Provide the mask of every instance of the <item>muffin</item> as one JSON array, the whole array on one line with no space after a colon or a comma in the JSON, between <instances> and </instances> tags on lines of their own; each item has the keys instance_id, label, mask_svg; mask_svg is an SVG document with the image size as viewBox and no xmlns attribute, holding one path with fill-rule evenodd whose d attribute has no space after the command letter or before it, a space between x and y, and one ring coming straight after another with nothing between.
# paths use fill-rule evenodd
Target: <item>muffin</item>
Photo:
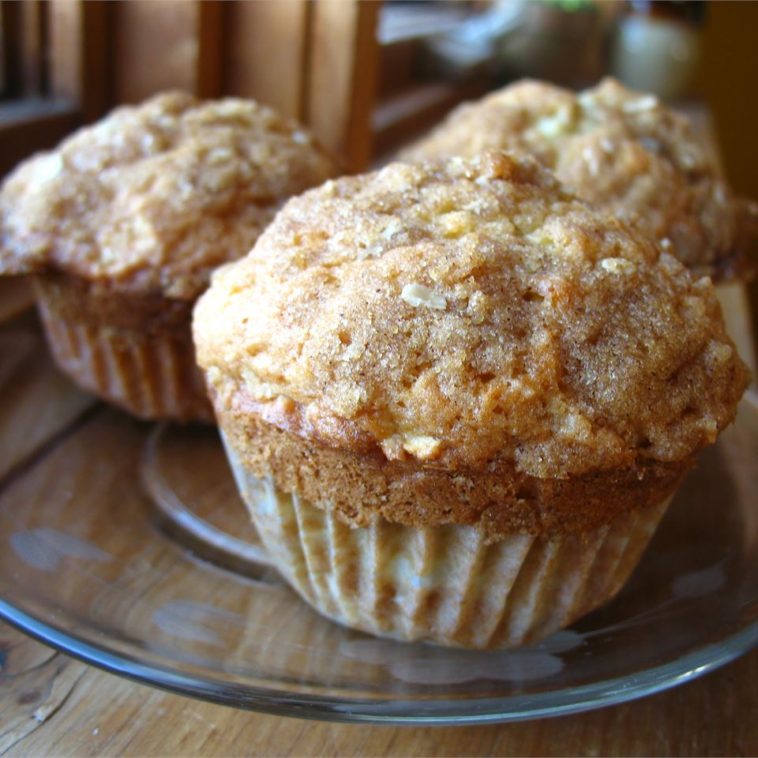
<instances>
[{"instance_id":1,"label":"muffin","mask_svg":"<svg viewBox=\"0 0 758 758\"><path fill-rule=\"evenodd\" d=\"M323 182L335 172L331 161L302 128L256 102L234 99L204 102L175 91L157 96L137 107L120 107L99 123L76 132L52 152L37 155L17 168L0 189L0 274L34 274L40 312L54 356L62 369L79 385L141 417L209 421L213 414L194 357L190 326L192 305L207 286L212 268L245 254L286 198Z\"/></svg>"},{"instance_id":2,"label":"muffin","mask_svg":"<svg viewBox=\"0 0 758 758\"><path fill-rule=\"evenodd\" d=\"M239 488L271 558L286 580L319 612L345 625L383 636L478 648L515 645L546 635L612 598L630 574L694 456L732 420L748 374L726 333L711 281L697 278L647 238L577 200L533 160L494 151L472 159L414 165L394 164L372 174L332 181L289 201L244 259L220 268L194 310L194 339Z\"/></svg>"},{"instance_id":3,"label":"muffin","mask_svg":"<svg viewBox=\"0 0 758 758\"><path fill-rule=\"evenodd\" d=\"M686 117L673 112L653 96L628 90L612 79L604 79L597 87L578 93L545 83L525 80L499 90L477 102L460 106L438 127L401 155L410 161L457 156L472 156L488 149L503 149L531 155L549 168L582 199L641 230L699 274L708 274L716 278L731 278L747 267L746 251L756 233L756 207L734 197L721 177L710 153L695 136Z\"/></svg>"}]
</instances>

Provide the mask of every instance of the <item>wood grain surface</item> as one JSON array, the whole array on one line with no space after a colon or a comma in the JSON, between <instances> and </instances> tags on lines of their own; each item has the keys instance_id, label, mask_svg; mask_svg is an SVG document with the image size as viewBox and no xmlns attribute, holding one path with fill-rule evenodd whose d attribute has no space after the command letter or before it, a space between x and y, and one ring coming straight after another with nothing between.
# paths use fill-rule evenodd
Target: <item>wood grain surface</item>
<instances>
[{"instance_id":1,"label":"wood grain surface","mask_svg":"<svg viewBox=\"0 0 758 758\"><path fill-rule=\"evenodd\" d=\"M684 756L755 755L758 751L758 731L755 720L758 709L758 650L707 677L632 703L560 718L481 727L402 727L330 724L256 714L188 699L136 684L89 667L26 638L6 625L0 625L0 688L0 754L10 756L50 755L73 756L119 755L136 756L182 755L323 756L508 756L615 755Z\"/></svg>"}]
</instances>

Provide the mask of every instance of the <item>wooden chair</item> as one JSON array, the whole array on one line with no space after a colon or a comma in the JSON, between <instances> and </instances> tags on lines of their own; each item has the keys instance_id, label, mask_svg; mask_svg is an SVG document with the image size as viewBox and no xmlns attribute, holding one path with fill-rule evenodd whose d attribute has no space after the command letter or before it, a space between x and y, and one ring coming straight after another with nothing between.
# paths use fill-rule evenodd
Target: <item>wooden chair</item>
<instances>
[{"instance_id":1,"label":"wooden chair","mask_svg":"<svg viewBox=\"0 0 758 758\"><path fill-rule=\"evenodd\" d=\"M323 144L339 158L347 172L366 168L371 158L371 115L374 98L377 52L375 33L379 3L354 0L261 0L256 2L201 0L2 0L2 99L0 106L0 175L29 153L52 145L77 126L97 119L117 104L135 102L163 89L179 88L207 97L230 95L254 97L309 125Z\"/></svg>"}]
</instances>

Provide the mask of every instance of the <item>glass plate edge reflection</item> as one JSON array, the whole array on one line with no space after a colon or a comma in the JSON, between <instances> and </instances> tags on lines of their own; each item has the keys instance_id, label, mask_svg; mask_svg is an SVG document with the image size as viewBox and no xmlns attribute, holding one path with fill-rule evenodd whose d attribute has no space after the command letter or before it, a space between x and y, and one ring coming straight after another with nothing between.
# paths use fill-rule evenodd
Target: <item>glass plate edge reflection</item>
<instances>
[{"instance_id":1,"label":"glass plate edge reflection","mask_svg":"<svg viewBox=\"0 0 758 758\"><path fill-rule=\"evenodd\" d=\"M502 723L572 714L623 703L660 692L692 680L729 663L758 645L758 621L717 643L708 645L659 666L637 672L629 676L543 694L537 698L533 695L457 700L391 701L354 700L295 694L272 689L254 688L181 674L159 666L145 664L82 639L42 622L0 597L0 618L39 641L75 658L116 675L177 694L229 706L276 715L328 721L420 725L469 725Z\"/></svg>"}]
</instances>

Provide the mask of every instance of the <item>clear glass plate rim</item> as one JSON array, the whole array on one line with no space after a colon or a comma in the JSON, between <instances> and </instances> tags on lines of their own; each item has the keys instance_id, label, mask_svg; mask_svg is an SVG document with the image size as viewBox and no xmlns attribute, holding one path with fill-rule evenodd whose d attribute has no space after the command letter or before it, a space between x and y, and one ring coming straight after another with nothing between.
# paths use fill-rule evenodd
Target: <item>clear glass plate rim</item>
<instances>
[{"instance_id":1,"label":"clear glass plate rim","mask_svg":"<svg viewBox=\"0 0 758 758\"><path fill-rule=\"evenodd\" d=\"M178 694L229 706L276 715L329 721L418 725L469 725L502 723L565 715L623 703L662 691L699 677L736 659L758 645L758 620L716 643L709 644L658 666L642 670L625 677L534 695L451 700L384 701L332 698L252 687L179 673L158 665L142 663L121 652L116 652L66 632L25 612L0 597L0 618L39 641L88 664L134 681Z\"/></svg>"}]
</instances>

